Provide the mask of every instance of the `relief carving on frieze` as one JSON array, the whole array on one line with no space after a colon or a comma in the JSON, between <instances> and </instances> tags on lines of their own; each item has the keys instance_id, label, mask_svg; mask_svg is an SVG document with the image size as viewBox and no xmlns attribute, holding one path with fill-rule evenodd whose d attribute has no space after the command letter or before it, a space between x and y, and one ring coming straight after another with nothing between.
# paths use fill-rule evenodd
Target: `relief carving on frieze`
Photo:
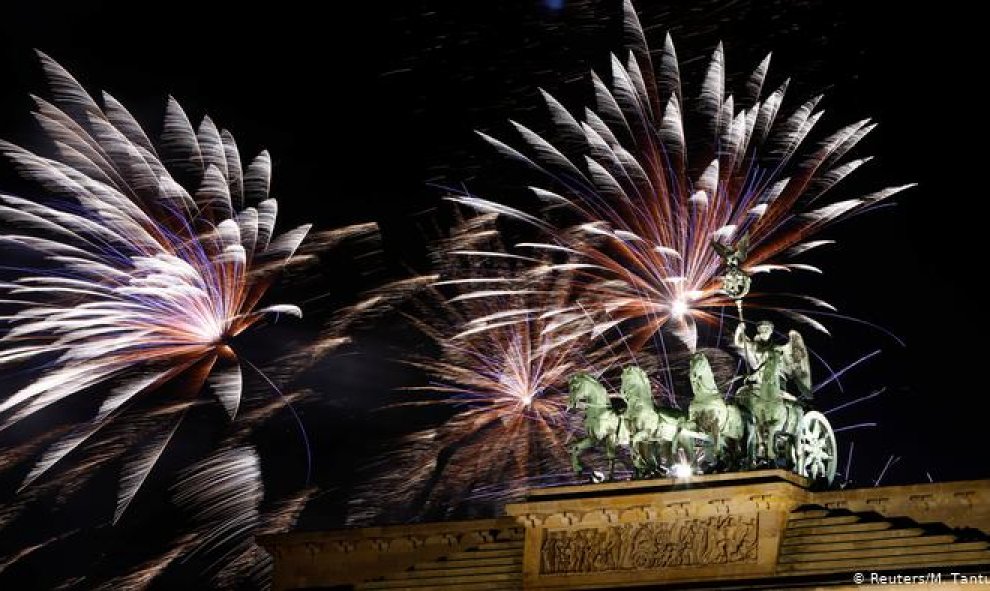
<instances>
[{"instance_id":1,"label":"relief carving on frieze","mask_svg":"<svg viewBox=\"0 0 990 591\"><path fill-rule=\"evenodd\" d=\"M675 567L696 567L735 563L751 563L757 561L758 536L758 515L724 515L670 522L647 522L606 527L546 531L541 548L541 575L590 573Z\"/></svg>"}]
</instances>

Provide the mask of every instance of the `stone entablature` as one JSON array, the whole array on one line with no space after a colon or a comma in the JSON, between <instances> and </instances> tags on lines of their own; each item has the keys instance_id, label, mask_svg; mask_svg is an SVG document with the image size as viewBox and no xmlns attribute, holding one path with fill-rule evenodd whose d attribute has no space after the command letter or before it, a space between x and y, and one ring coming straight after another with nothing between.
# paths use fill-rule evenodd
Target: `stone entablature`
<instances>
[{"instance_id":1,"label":"stone entablature","mask_svg":"<svg viewBox=\"0 0 990 591\"><path fill-rule=\"evenodd\" d=\"M633 571L757 562L758 536L758 515L744 516L723 515L699 519L689 519L671 522L631 523L602 527L548 530L543 538L540 550L540 575L581 574L620 571Z\"/></svg>"},{"instance_id":2,"label":"stone entablature","mask_svg":"<svg viewBox=\"0 0 990 591\"><path fill-rule=\"evenodd\" d=\"M509 517L499 519L383 527L337 532L267 536L260 541L273 552L276 562L275 590L353 584L355 589L400 589L412 585L434 589L590 589L690 583L716 587L721 583L771 582L781 588L811 580L832 586L849 583L856 569L883 571L942 567L971 572L990 569L990 480L831 491L810 491L806 480L787 471L768 470L742 473L584 485L534 490L525 501L506 506Z\"/></svg>"},{"instance_id":3,"label":"stone entablature","mask_svg":"<svg viewBox=\"0 0 990 591\"><path fill-rule=\"evenodd\" d=\"M692 581L715 577L756 578L773 575L786 514L804 501L806 480L784 471L763 471L737 474L693 477L689 480L662 479L536 490L526 502L508 505L505 510L527 527L522 572L525 588L575 589L625 585L654 580Z\"/></svg>"},{"instance_id":4,"label":"stone entablature","mask_svg":"<svg viewBox=\"0 0 990 591\"><path fill-rule=\"evenodd\" d=\"M274 556L276 566L272 589L290 589L355 583L376 574L401 570L418 562L435 560L462 549L478 545L523 539L523 529L513 519L488 519L457 522L447 522L375 527L329 532L303 532L259 537L259 542Z\"/></svg>"},{"instance_id":5,"label":"stone entablature","mask_svg":"<svg viewBox=\"0 0 990 591\"><path fill-rule=\"evenodd\" d=\"M990 486L986 480L939 483L815 492L810 494L811 502L829 509L841 509L856 512L876 512L882 515L892 517L898 516L909 517L921 523L938 522L953 528L977 528L990 536Z\"/></svg>"}]
</instances>

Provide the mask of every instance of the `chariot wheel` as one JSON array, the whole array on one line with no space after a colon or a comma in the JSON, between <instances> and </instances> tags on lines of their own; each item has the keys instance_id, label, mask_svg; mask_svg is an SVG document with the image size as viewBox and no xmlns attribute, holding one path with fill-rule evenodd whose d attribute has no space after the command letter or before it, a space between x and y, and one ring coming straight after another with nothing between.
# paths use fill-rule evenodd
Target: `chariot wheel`
<instances>
[{"instance_id":1,"label":"chariot wheel","mask_svg":"<svg viewBox=\"0 0 990 591\"><path fill-rule=\"evenodd\" d=\"M802 476L813 479L824 478L831 484L835 476L837 465L837 446L833 429L825 416L816 410L805 413L798 426L797 433L797 447L795 471Z\"/></svg>"}]
</instances>

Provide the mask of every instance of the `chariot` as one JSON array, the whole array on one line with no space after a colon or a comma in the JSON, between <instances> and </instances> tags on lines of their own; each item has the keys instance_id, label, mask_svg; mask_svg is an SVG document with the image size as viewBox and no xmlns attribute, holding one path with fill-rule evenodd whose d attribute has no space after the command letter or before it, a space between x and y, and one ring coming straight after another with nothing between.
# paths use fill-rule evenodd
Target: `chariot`
<instances>
[{"instance_id":1,"label":"chariot","mask_svg":"<svg viewBox=\"0 0 990 591\"><path fill-rule=\"evenodd\" d=\"M579 473L584 470L579 457L585 449L601 445L609 462L610 478L621 448L626 448L634 474L640 477L673 473L675 466L690 466L691 471L712 472L772 467L789 469L804 477L832 482L836 474L837 446L832 426L823 414L810 408L810 376L807 352L799 333L791 331L784 346L771 343L772 325L761 323L756 338L748 339L741 324L735 338L737 348L751 369L730 398L717 385L708 359L703 352L693 353L690 363L691 400L687 411L656 405L647 373L637 366L623 369L619 392L610 396L604 386L589 374L580 374L571 379L569 408L584 410L584 436L571 446L572 467ZM783 387L793 383L800 395L791 395Z\"/></svg>"}]
</instances>

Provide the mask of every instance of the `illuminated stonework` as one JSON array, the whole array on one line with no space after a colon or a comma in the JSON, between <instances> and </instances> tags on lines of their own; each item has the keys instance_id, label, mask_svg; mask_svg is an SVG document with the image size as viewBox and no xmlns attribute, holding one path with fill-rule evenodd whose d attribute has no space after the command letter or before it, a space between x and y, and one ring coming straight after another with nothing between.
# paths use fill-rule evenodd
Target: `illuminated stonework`
<instances>
[{"instance_id":1,"label":"illuminated stonework","mask_svg":"<svg viewBox=\"0 0 990 591\"><path fill-rule=\"evenodd\" d=\"M306 532L263 537L261 541L275 557L274 590L321 588L364 590L407 589L572 591L582 589L717 587L803 589L810 586L852 589L856 573L893 574L918 571L943 573L943 581L953 581L950 573L973 574L990 570L990 480L827 491L809 490L807 480L782 469L675 479L640 480L533 490L525 501L506 506L507 518L469 521L389 526L330 532Z\"/></svg>"},{"instance_id":2,"label":"illuminated stonework","mask_svg":"<svg viewBox=\"0 0 990 591\"><path fill-rule=\"evenodd\" d=\"M758 515L748 517L720 516L671 522L628 524L605 528L591 528L547 532L541 550L541 574L585 573L627 570L645 570L676 567L693 567L745 562L753 563L757 561Z\"/></svg>"}]
</instances>

